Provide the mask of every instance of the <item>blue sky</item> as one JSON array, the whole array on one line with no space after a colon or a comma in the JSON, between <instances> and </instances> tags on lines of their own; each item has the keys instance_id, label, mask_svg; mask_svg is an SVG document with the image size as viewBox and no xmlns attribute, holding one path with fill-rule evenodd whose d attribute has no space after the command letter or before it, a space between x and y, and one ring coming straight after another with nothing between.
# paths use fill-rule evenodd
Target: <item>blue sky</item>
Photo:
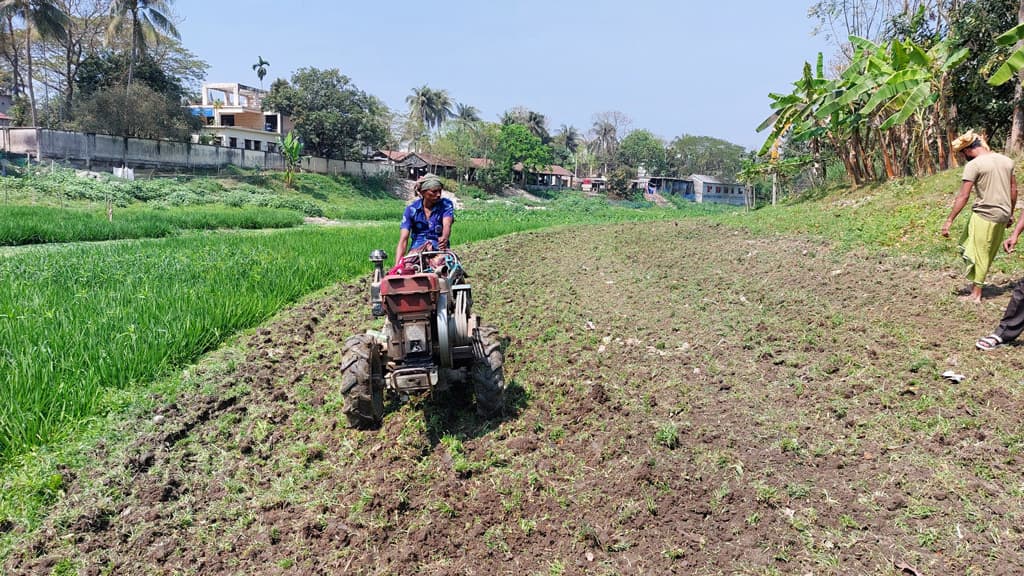
<instances>
[{"instance_id":1,"label":"blue sky","mask_svg":"<svg viewBox=\"0 0 1024 576\"><path fill-rule=\"evenodd\" d=\"M184 45L210 64L207 81L259 84L251 65L261 56L271 63L264 85L301 67L338 68L363 90L377 96L394 109L406 110L405 98L416 85L448 90L454 100L478 107L486 120L496 120L502 112L518 104L545 114L552 134L564 123L588 132L595 113L612 110L622 111L633 119L632 129L644 128L667 140L684 133L721 138L748 148L758 148L765 138L754 129L770 113L768 92L789 92L807 60L813 63L819 50L828 58L834 51L823 36L811 35L815 22L806 17L810 0L714 0L699 2L688 0L476 0L290 1L248 0L236 2L179 0L174 4Z\"/></svg>"}]
</instances>

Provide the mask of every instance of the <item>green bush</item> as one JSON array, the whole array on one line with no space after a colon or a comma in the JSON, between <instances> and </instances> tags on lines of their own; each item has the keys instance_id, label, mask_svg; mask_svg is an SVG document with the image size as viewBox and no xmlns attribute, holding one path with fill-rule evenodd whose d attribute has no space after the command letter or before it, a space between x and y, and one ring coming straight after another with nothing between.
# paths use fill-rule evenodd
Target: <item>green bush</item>
<instances>
[{"instance_id":1,"label":"green bush","mask_svg":"<svg viewBox=\"0 0 1024 576\"><path fill-rule=\"evenodd\" d=\"M440 179L443 185L443 189L452 193L458 193L460 189L460 185L457 181L447 178L442 177Z\"/></svg>"}]
</instances>

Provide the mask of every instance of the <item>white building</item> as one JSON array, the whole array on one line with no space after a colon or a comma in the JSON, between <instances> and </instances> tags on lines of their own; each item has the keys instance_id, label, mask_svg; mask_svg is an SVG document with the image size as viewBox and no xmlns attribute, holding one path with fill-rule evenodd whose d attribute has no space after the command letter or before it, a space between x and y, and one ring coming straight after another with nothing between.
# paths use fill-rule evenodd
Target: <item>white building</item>
<instances>
[{"instance_id":1,"label":"white building","mask_svg":"<svg viewBox=\"0 0 1024 576\"><path fill-rule=\"evenodd\" d=\"M267 95L266 91L237 83L208 83L203 85L201 103L189 106L193 115L198 116L203 120L204 125L199 134L193 136L193 142L210 143L231 148L238 148L248 150L278 152L279 140L293 128L290 118L279 113L262 109L262 99Z\"/></svg>"},{"instance_id":2,"label":"white building","mask_svg":"<svg viewBox=\"0 0 1024 576\"><path fill-rule=\"evenodd\" d=\"M745 195L745 185L737 183L725 183L715 177L697 174L691 174L688 179L693 182L693 188L694 200L698 203L717 203L738 205L742 206L746 204Z\"/></svg>"}]
</instances>

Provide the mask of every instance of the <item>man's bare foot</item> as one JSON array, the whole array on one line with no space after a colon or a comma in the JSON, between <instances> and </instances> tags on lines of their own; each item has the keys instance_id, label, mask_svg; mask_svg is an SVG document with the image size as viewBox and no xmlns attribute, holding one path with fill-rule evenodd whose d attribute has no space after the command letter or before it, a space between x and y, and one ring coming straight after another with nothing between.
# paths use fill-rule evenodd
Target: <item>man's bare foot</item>
<instances>
[{"instance_id":1,"label":"man's bare foot","mask_svg":"<svg viewBox=\"0 0 1024 576\"><path fill-rule=\"evenodd\" d=\"M958 300L962 302L977 303L981 303L982 299L981 299L980 295L969 294L963 295L958 297Z\"/></svg>"}]
</instances>

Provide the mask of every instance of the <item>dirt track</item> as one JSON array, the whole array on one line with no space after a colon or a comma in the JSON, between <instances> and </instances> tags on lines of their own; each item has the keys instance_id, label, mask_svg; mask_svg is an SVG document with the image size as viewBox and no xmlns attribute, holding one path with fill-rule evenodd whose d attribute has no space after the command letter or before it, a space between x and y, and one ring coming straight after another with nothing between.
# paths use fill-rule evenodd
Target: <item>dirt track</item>
<instances>
[{"instance_id":1,"label":"dirt track","mask_svg":"<svg viewBox=\"0 0 1024 576\"><path fill-rule=\"evenodd\" d=\"M364 286L348 286L294 310L188 371L191 394L160 400L158 412L123 427L133 442L98 449L96 474L75 477L44 532L6 562L6 574L44 574L65 559L83 574L1015 574L1024 573L1024 476L1020 471L1023 357L1015 346L985 356L971 349L974 339L992 326L1008 296L977 308L959 304L951 293L961 280L906 260L863 254L836 255L816 240L748 237L726 228L689 221L529 233L462 251L473 281L476 308L505 335L511 413L501 422L478 421L471 407L424 401L393 408L376 434L346 430L337 389L340 342L369 326ZM959 385L938 376L948 368L967 376Z\"/></svg>"}]
</instances>

